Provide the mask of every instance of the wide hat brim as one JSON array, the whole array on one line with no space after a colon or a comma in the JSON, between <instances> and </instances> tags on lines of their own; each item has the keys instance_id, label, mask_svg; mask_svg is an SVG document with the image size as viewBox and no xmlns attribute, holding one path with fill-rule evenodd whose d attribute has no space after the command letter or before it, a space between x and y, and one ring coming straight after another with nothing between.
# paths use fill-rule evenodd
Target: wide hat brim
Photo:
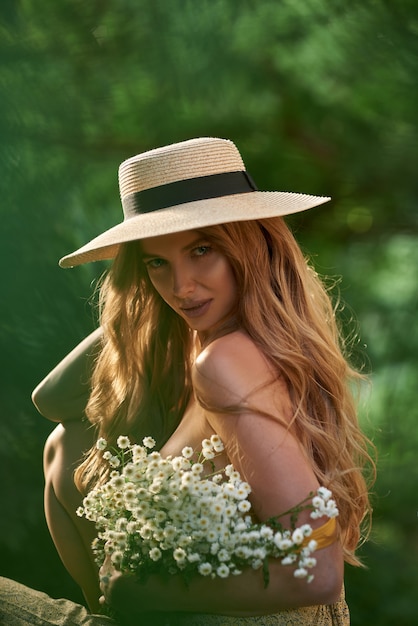
<instances>
[{"instance_id":1,"label":"wide hat brim","mask_svg":"<svg viewBox=\"0 0 418 626\"><path fill-rule=\"evenodd\" d=\"M94 261L113 259L117 254L120 244L137 240L189 230L197 230L205 227L224 223L277 217L298 213L330 201L329 197L286 192L273 192L255 191L251 193L243 193L207 199L181 204L132 217L111 228L74 252L60 259L59 264L63 269Z\"/></svg>"}]
</instances>

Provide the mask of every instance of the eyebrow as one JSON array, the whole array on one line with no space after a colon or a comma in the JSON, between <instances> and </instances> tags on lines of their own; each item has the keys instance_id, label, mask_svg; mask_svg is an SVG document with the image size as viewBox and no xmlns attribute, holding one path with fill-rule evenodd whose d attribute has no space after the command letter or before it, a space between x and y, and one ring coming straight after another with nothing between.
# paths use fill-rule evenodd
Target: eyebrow
<instances>
[{"instance_id":1,"label":"eyebrow","mask_svg":"<svg viewBox=\"0 0 418 626\"><path fill-rule=\"evenodd\" d=\"M186 252L196 246L201 242L203 241L207 241L207 238L203 236L205 235L203 233L202 234L181 249L182 252ZM145 253L142 249L142 257L145 261L145 259L158 258L164 258L160 255L151 253Z\"/></svg>"}]
</instances>

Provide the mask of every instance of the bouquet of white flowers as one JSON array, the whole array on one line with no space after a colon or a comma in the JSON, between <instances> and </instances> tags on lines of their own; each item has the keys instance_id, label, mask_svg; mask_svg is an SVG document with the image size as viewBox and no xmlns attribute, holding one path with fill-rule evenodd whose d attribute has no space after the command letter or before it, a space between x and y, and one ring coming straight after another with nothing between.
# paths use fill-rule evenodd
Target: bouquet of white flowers
<instances>
[{"instance_id":1,"label":"bouquet of white flowers","mask_svg":"<svg viewBox=\"0 0 418 626\"><path fill-rule=\"evenodd\" d=\"M198 454L190 447L183 448L181 456L164 458L154 449L155 443L151 437L144 438L143 445L131 444L127 436L119 436L116 449L107 449L107 442L101 437L96 445L112 468L108 481L92 490L85 498L77 514L95 522L98 532L92 546L99 567L108 555L118 571L134 573L142 582L152 573L164 575L181 574L188 580L195 575L225 577L240 574L245 567L263 568L265 584L268 585L268 557L280 558L283 565L295 564L295 577L313 579L308 570L315 566L316 560L312 555L317 547L316 541L308 539L313 531L309 524L296 527L298 513L305 509L310 508L312 519L323 516L336 517L338 511L330 491L323 487L294 508L264 523L256 523L249 514L251 505L248 499L251 489L232 465L216 471L212 460L223 451L224 447L219 437L215 435L202 442L202 449ZM284 529L279 521L280 516L291 514L291 529Z\"/></svg>"}]
</instances>

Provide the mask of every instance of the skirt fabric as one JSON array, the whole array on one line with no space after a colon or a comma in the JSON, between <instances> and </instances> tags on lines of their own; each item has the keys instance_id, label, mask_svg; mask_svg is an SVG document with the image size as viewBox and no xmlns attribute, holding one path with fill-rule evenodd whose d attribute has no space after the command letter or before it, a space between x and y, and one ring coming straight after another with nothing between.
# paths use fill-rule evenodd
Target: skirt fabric
<instances>
[{"instance_id":1,"label":"skirt fabric","mask_svg":"<svg viewBox=\"0 0 418 626\"><path fill-rule=\"evenodd\" d=\"M118 626L115 621L105 616L90 614L85 607L65 599L53 599L44 593L34 590L14 581L0 577L0 626ZM147 614L138 626L327 626L348 626L350 621L348 608L342 592L340 600L332 605L322 605L282 611L273 615L254 617L236 617L211 614L195 614L185 613L167 614L161 613L153 615Z\"/></svg>"},{"instance_id":2,"label":"skirt fabric","mask_svg":"<svg viewBox=\"0 0 418 626\"><path fill-rule=\"evenodd\" d=\"M350 622L349 610L344 597L343 591L338 602L332 605L322 605L306 607L290 610L284 610L276 614L254 617L238 617L202 614L203 615L191 614L179 614L170 622L170 626L349 626Z\"/></svg>"},{"instance_id":3,"label":"skirt fabric","mask_svg":"<svg viewBox=\"0 0 418 626\"><path fill-rule=\"evenodd\" d=\"M114 626L114 621L104 616L90 614L86 608L69 600L63 599L53 599L44 593L27 587L21 584L0 576L0 626Z\"/></svg>"}]
</instances>

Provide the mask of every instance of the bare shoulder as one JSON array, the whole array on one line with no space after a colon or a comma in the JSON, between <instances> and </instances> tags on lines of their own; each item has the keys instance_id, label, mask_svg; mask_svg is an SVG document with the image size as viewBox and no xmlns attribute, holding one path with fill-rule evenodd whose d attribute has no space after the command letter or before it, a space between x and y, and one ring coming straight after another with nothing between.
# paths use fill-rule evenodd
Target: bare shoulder
<instances>
[{"instance_id":1,"label":"bare shoulder","mask_svg":"<svg viewBox=\"0 0 418 626\"><path fill-rule=\"evenodd\" d=\"M265 371L271 370L266 357L262 351L248 335L242 331L235 331L219 338L210 343L199 355L196 360L196 366L199 371L205 374L212 374L216 375L220 368L225 367L244 372L248 372L249 368L249 362Z\"/></svg>"},{"instance_id":2,"label":"bare shoulder","mask_svg":"<svg viewBox=\"0 0 418 626\"><path fill-rule=\"evenodd\" d=\"M236 331L217 339L207 346L197 357L193 370L193 382L197 395L210 405L223 406L245 402L258 390L273 384L277 381L278 375L263 352L248 335L241 331Z\"/></svg>"}]
</instances>

